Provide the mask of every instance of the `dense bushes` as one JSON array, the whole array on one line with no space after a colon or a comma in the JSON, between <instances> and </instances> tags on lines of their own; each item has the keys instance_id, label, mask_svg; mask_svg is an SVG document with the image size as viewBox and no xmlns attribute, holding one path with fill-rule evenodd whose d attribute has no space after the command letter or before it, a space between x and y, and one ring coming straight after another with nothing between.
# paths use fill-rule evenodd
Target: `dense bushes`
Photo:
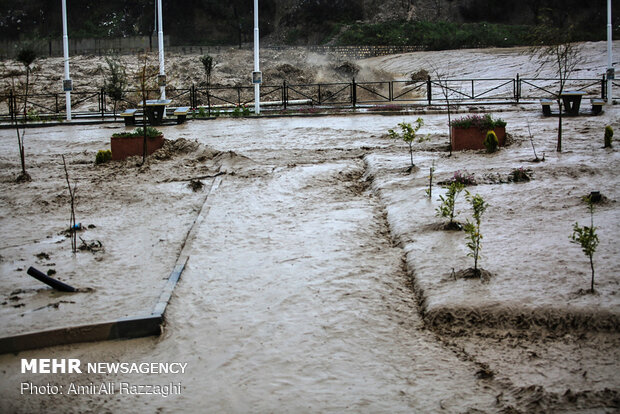
<instances>
[{"instance_id":1,"label":"dense bushes","mask_svg":"<svg viewBox=\"0 0 620 414\"><path fill-rule=\"evenodd\" d=\"M528 44L530 27L523 25L512 25L481 23L466 23L462 24L447 22L421 22L388 22L372 24L356 24L349 27L340 37L338 41L339 45L409 45L420 46L430 50L456 49L466 47L477 47L492 46L507 47Z\"/></svg>"}]
</instances>

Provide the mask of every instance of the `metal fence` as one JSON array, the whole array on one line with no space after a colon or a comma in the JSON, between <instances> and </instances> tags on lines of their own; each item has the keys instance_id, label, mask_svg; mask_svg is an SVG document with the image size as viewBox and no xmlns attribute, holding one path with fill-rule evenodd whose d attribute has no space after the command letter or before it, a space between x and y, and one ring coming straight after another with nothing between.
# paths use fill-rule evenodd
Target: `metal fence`
<instances>
[{"instance_id":1,"label":"metal fence","mask_svg":"<svg viewBox=\"0 0 620 414\"><path fill-rule=\"evenodd\" d=\"M516 78L464 79L431 79L408 81L393 80L389 81L359 82L354 79L350 82L307 84L291 84L284 82L279 85L261 85L261 106L266 110L281 110L304 105L324 107L378 107L412 105L443 105L447 102L462 105L486 103L490 104L533 103L543 98L552 98L558 94L560 82L558 78L521 78L518 74ZM166 88L166 97L171 100L170 107L188 107L210 113L214 111L231 111L236 107L254 105L254 86L215 86L200 88L193 85L187 88ZM42 117L65 117L65 93L47 94L29 94L24 115L24 95L11 91L0 95L0 117L5 120L18 118L35 119ZM123 108L138 108L143 96L139 90L126 90L121 101L115 103L102 89L94 90L76 90L72 92L71 109L74 116L98 116L103 117L116 116ZM564 90L584 91L586 97L606 99L607 80L604 76L598 79L571 79L565 82ZM149 90L149 98L158 96L159 90ZM617 88L619 83L614 80L613 85Z\"/></svg>"}]
</instances>

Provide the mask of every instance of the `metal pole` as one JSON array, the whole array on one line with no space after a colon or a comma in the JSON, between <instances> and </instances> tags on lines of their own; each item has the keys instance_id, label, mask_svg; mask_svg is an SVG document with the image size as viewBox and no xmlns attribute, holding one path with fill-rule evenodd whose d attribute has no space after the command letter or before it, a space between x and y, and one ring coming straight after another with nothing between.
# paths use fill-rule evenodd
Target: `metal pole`
<instances>
[{"instance_id":1,"label":"metal pole","mask_svg":"<svg viewBox=\"0 0 620 414\"><path fill-rule=\"evenodd\" d=\"M63 42L64 64L64 69L65 81L70 81L69 64L69 53L68 44L67 25L67 21L66 0L62 0L62 8L63 30ZM71 122L71 92L66 90L66 120Z\"/></svg>"},{"instance_id":2,"label":"metal pole","mask_svg":"<svg viewBox=\"0 0 620 414\"><path fill-rule=\"evenodd\" d=\"M613 103L612 89L614 77L613 74L612 47L612 15L611 0L607 0L607 13L608 17L607 28L607 56L608 60L607 81L607 105L612 105Z\"/></svg>"},{"instance_id":3,"label":"metal pole","mask_svg":"<svg viewBox=\"0 0 620 414\"><path fill-rule=\"evenodd\" d=\"M164 53L163 23L162 12L162 0L157 0L158 20L158 35L159 57L159 73L161 76L165 76ZM160 99L166 99L165 84L160 86Z\"/></svg>"},{"instance_id":4,"label":"metal pole","mask_svg":"<svg viewBox=\"0 0 620 414\"><path fill-rule=\"evenodd\" d=\"M259 43L258 4L258 0L254 0L254 72L260 72L259 57ZM260 86L259 82L254 84L255 106L255 114L258 115L260 114Z\"/></svg>"}]
</instances>

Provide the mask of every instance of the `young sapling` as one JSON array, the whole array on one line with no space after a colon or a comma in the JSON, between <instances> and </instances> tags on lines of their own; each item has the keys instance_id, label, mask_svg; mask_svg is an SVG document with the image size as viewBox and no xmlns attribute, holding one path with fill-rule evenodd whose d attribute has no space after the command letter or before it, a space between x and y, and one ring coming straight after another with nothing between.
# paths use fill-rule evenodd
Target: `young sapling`
<instances>
[{"instance_id":1,"label":"young sapling","mask_svg":"<svg viewBox=\"0 0 620 414\"><path fill-rule=\"evenodd\" d=\"M468 220L464 226L464 229L467 234L467 243L466 245L470 251L467 256L474 258L474 269L473 267L474 277L481 277L481 272L478 268L478 263L482 246L481 241L483 237L480 231L481 221L481 217L488 205L479 194L473 195L466 190L466 198L471 204L473 211L473 217L474 221L473 223Z\"/></svg>"},{"instance_id":2,"label":"young sapling","mask_svg":"<svg viewBox=\"0 0 620 414\"><path fill-rule=\"evenodd\" d=\"M576 222L573 227L573 232L570 238L571 242L580 245L584 253L589 259L591 270L591 282L590 293L594 293L594 281L595 273L593 261L593 256L599 243L598 235L596 233L596 227L594 227L593 222L594 204L590 195L584 198L587 203L591 218L591 226L581 226Z\"/></svg>"},{"instance_id":3,"label":"young sapling","mask_svg":"<svg viewBox=\"0 0 620 414\"><path fill-rule=\"evenodd\" d=\"M413 160L413 144L416 142L421 143L430 139L429 136L417 136L416 134L419 130L424 124L423 118L418 118L413 125L410 123L403 122L398 124L403 132L399 133L392 129L388 130L389 137L393 139L398 139L402 140L408 144L409 148L411 166L408 168L410 173L415 167Z\"/></svg>"},{"instance_id":4,"label":"young sapling","mask_svg":"<svg viewBox=\"0 0 620 414\"><path fill-rule=\"evenodd\" d=\"M441 201L441 205L437 207L436 212L437 216L450 219L444 228L449 229L461 229L461 225L454 220L455 214L455 205L457 197L461 193L465 186L461 183L453 180L447 187L447 191L445 197L441 195L439 197L439 201Z\"/></svg>"}]
</instances>

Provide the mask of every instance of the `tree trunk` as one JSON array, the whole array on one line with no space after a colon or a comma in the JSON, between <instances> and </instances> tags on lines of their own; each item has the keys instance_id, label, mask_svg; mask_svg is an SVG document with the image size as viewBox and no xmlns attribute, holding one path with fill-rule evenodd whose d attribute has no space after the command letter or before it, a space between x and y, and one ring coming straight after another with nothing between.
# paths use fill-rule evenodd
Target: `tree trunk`
<instances>
[{"instance_id":1,"label":"tree trunk","mask_svg":"<svg viewBox=\"0 0 620 414\"><path fill-rule=\"evenodd\" d=\"M563 107L561 99L558 99L559 107L559 114L557 144L556 152L562 152L562 125L563 111Z\"/></svg>"},{"instance_id":2,"label":"tree trunk","mask_svg":"<svg viewBox=\"0 0 620 414\"><path fill-rule=\"evenodd\" d=\"M591 290L590 288L591 293L594 293L594 268L592 255L590 255L589 260L590 258L591 272L592 272L591 279Z\"/></svg>"}]
</instances>

